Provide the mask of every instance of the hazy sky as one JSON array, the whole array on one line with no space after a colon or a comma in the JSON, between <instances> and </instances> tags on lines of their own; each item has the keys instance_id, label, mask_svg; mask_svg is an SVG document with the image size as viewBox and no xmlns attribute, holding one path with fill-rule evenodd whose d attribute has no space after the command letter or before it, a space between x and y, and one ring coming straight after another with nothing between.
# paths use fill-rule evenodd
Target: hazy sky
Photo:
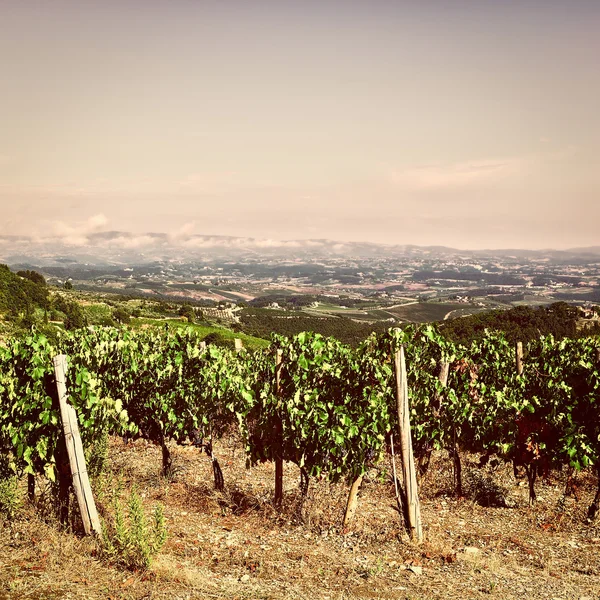
<instances>
[{"instance_id":1,"label":"hazy sky","mask_svg":"<svg viewBox=\"0 0 600 600\"><path fill-rule=\"evenodd\" d=\"M447 245L466 248L499 247L568 247L600 244L600 0L341 0L337 1L183 0L0 0L0 234L62 235L83 228L254 236L277 239L309 238Z\"/></svg>"}]
</instances>

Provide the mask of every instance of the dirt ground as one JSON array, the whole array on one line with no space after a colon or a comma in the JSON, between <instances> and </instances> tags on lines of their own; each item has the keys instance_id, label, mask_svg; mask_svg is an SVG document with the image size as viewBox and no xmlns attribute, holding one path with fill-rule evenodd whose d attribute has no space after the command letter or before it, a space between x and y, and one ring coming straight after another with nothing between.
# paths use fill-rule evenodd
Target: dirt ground
<instances>
[{"instance_id":1,"label":"dirt ground","mask_svg":"<svg viewBox=\"0 0 600 600\"><path fill-rule=\"evenodd\" d=\"M101 514L109 511L109 492L120 480L126 489L135 484L149 512L157 502L164 506L169 539L148 572L132 572L115 567L99 557L97 541L61 530L53 519L25 503L16 520L0 523L0 599L190 599L429 599L512 598L594 600L600 597L600 523L587 523L585 517L597 481L590 474L577 475L576 496L564 494L566 474L555 474L549 482L538 482L538 504L529 508L526 483L516 480L508 466L479 470L474 458L464 464L466 498L456 499L449 494L453 482L450 462L444 455L434 456L429 474L420 482L425 541L420 545L410 543L403 531L395 505L393 484L383 468L372 471L363 483L356 518L347 533L340 530L348 486L312 481L307 501L301 503L298 490L299 470L293 465L285 465L285 505L278 511L272 505L274 466L269 463L247 470L241 449L225 442L215 447L224 471L226 490L221 494L213 491L211 461L194 447L173 447L175 475L168 480L160 476L160 450L140 439L126 446L117 437L110 442L107 471L92 483Z\"/></svg>"}]
</instances>

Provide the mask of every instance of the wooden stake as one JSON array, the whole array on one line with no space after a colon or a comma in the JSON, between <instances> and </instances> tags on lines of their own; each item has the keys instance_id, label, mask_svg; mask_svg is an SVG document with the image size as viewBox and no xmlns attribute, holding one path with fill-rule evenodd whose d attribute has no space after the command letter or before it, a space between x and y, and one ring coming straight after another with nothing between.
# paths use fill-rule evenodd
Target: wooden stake
<instances>
[{"instance_id":1,"label":"wooden stake","mask_svg":"<svg viewBox=\"0 0 600 600\"><path fill-rule=\"evenodd\" d=\"M440 365L440 373L438 378L444 388L447 386L448 376L449 378L449 373L450 363L446 361L442 361ZM436 403L438 407L438 411L441 407L442 401L442 394L436 394Z\"/></svg>"},{"instance_id":2,"label":"wooden stake","mask_svg":"<svg viewBox=\"0 0 600 600\"><path fill-rule=\"evenodd\" d=\"M275 486L274 505L280 505L283 499L283 443L283 433L282 429L281 416L277 414L275 426L276 453L275 460ZM280 386L280 377L283 351L278 348L276 355L276 393L279 404Z\"/></svg>"},{"instance_id":3,"label":"wooden stake","mask_svg":"<svg viewBox=\"0 0 600 600\"><path fill-rule=\"evenodd\" d=\"M400 445L407 512L409 524L409 534L411 538L421 542L423 538L420 508L417 485L416 473L412 445L408 396L407 378L404 349L402 345L395 355L396 389L397 408L400 438Z\"/></svg>"},{"instance_id":4,"label":"wooden stake","mask_svg":"<svg viewBox=\"0 0 600 600\"><path fill-rule=\"evenodd\" d=\"M516 344L515 352L516 356L516 371L519 376L523 374L523 344L520 340Z\"/></svg>"},{"instance_id":5,"label":"wooden stake","mask_svg":"<svg viewBox=\"0 0 600 600\"><path fill-rule=\"evenodd\" d=\"M353 518L357 508L358 500L358 493L363 479L362 475L355 479L351 487L349 494L345 513L343 521L343 528L347 527Z\"/></svg>"},{"instance_id":6,"label":"wooden stake","mask_svg":"<svg viewBox=\"0 0 600 600\"><path fill-rule=\"evenodd\" d=\"M399 490L398 482L396 466L394 444L394 437L393 432L390 437L391 451L391 455L392 467L397 505L398 511L401 516L405 517L405 511L404 511L402 495L400 488Z\"/></svg>"},{"instance_id":7,"label":"wooden stake","mask_svg":"<svg viewBox=\"0 0 600 600\"><path fill-rule=\"evenodd\" d=\"M67 402L66 377L66 359L65 355L58 355L53 360L61 417L63 424L66 445L73 482L73 486L82 517L85 532L88 536L93 533L101 536L101 527L90 485L85 462L85 458L77 421L77 416L74 409Z\"/></svg>"}]
</instances>

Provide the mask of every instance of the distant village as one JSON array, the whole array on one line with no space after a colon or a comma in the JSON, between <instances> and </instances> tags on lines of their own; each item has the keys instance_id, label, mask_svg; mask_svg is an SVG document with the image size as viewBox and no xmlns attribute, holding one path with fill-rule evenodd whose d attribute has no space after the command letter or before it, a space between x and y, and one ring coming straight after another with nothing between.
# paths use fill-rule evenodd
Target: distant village
<instances>
[{"instance_id":1,"label":"distant village","mask_svg":"<svg viewBox=\"0 0 600 600\"><path fill-rule=\"evenodd\" d=\"M43 269L51 281L59 284L69 279L80 289L93 291L110 290L116 293L185 299L204 305L205 310L220 311L219 317L236 323L236 307L244 306L260 297L279 294L296 295L318 295L341 308L347 307L347 300L375 301L387 305L409 302L449 302L481 309L495 305L541 305L563 300L589 311L600 301L600 258L555 259L551 258L506 256L474 257L468 254L437 253L416 250L406 257L380 255L360 258L339 256L290 258L283 256L196 260L157 260L146 264L123 267L76 264L47 267ZM268 306L275 309L282 307L276 298Z\"/></svg>"}]
</instances>

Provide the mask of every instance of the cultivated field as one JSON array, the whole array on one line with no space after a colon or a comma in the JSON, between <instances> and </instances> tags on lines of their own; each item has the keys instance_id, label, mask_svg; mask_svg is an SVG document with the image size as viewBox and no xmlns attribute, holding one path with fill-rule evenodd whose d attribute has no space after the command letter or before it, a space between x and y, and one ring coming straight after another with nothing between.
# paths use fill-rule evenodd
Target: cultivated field
<instances>
[{"instance_id":1,"label":"cultivated field","mask_svg":"<svg viewBox=\"0 0 600 600\"><path fill-rule=\"evenodd\" d=\"M389 309L390 313L403 320L416 323L423 323L443 320L446 315L450 312L458 309L465 308L465 304L455 303L421 302L423 303L416 303Z\"/></svg>"}]
</instances>

